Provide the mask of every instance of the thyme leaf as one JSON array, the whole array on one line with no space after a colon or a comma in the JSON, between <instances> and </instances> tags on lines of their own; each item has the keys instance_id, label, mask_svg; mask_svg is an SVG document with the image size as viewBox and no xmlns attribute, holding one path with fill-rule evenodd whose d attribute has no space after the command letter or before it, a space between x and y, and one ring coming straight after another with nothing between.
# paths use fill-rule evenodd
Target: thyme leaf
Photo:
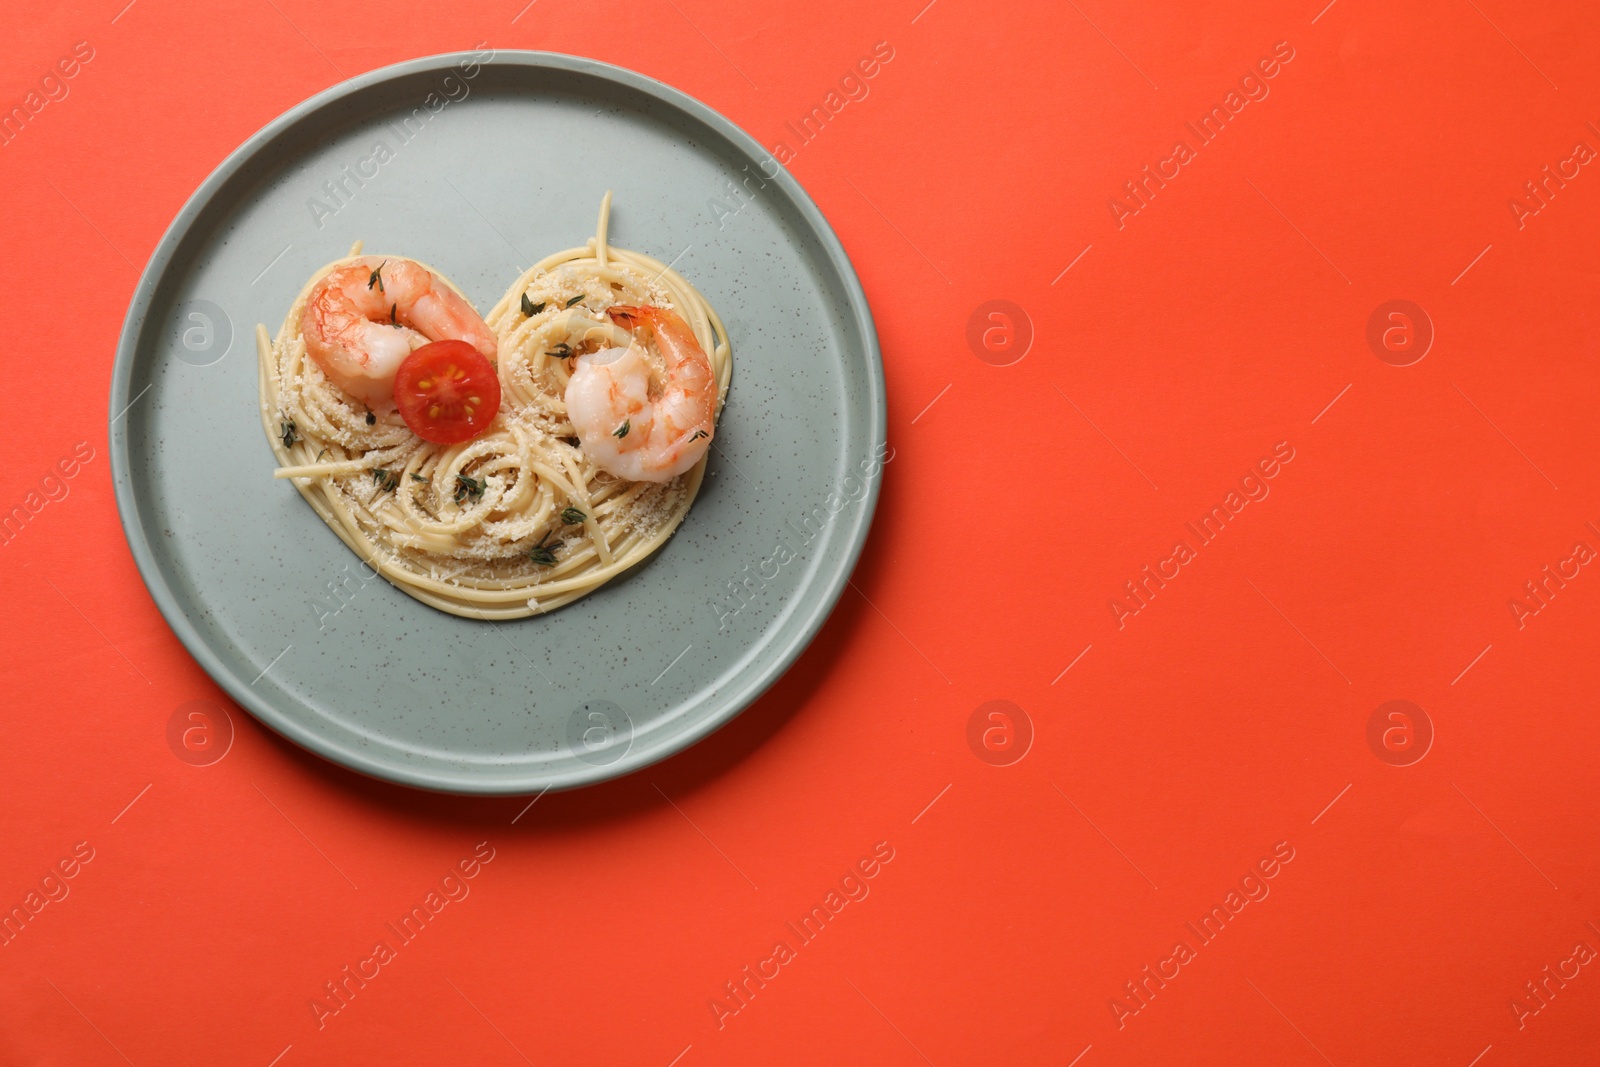
<instances>
[{"instance_id":1,"label":"thyme leaf","mask_svg":"<svg viewBox=\"0 0 1600 1067\"><path fill-rule=\"evenodd\" d=\"M475 502L481 499L486 489L486 479L475 479L464 474L458 474L456 480L456 489L454 495L454 501L459 505L465 500L470 499Z\"/></svg>"},{"instance_id":2,"label":"thyme leaf","mask_svg":"<svg viewBox=\"0 0 1600 1067\"><path fill-rule=\"evenodd\" d=\"M385 260L379 264L378 268L374 268L369 277L368 286L369 290L375 287L381 292L386 292L381 274L381 270L387 261Z\"/></svg>"},{"instance_id":3,"label":"thyme leaf","mask_svg":"<svg viewBox=\"0 0 1600 1067\"><path fill-rule=\"evenodd\" d=\"M291 420L284 420L281 425L280 438L285 448L291 447L295 443L298 438L298 434L296 424Z\"/></svg>"},{"instance_id":4,"label":"thyme leaf","mask_svg":"<svg viewBox=\"0 0 1600 1067\"><path fill-rule=\"evenodd\" d=\"M562 542L558 540L550 543L551 534L547 532L538 544L530 549L529 556L534 563L541 566L552 566L556 564L555 550L561 547Z\"/></svg>"},{"instance_id":5,"label":"thyme leaf","mask_svg":"<svg viewBox=\"0 0 1600 1067\"><path fill-rule=\"evenodd\" d=\"M386 469L377 468L372 470L372 474L380 492L393 492L399 484L398 475Z\"/></svg>"},{"instance_id":6,"label":"thyme leaf","mask_svg":"<svg viewBox=\"0 0 1600 1067\"><path fill-rule=\"evenodd\" d=\"M611 435L619 439L625 438L629 434L631 420L625 420L624 423Z\"/></svg>"},{"instance_id":7,"label":"thyme leaf","mask_svg":"<svg viewBox=\"0 0 1600 1067\"><path fill-rule=\"evenodd\" d=\"M532 303L525 293L521 297L520 302L521 310L525 317L530 318L540 313L545 309L546 303L541 301L537 304Z\"/></svg>"},{"instance_id":8,"label":"thyme leaf","mask_svg":"<svg viewBox=\"0 0 1600 1067\"><path fill-rule=\"evenodd\" d=\"M584 295L581 294L572 298L566 302L565 307L570 308L579 303L584 299Z\"/></svg>"},{"instance_id":9,"label":"thyme leaf","mask_svg":"<svg viewBox=\"0 0 1600 1067\"><path fill-rule=\"evenodd\" d=\"M575 525L583 523L586 519L585 513L575 507L567 506L561 513L561 517L563 522L568 525Z\"/></svg>"}]
</instances>

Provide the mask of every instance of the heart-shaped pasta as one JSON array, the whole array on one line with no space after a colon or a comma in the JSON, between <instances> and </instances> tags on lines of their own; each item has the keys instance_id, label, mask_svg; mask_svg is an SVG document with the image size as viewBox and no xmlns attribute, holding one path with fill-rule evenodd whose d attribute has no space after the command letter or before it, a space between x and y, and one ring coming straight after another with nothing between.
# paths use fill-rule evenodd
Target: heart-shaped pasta
<instances>
[{"instance_id":1,"label":"heart-shaped pasta","mask_svg":"<svg viewBox=\"0 0 1600 1067\"><path fill-rule=\"evenodd\" d=\"M360 246L315 274L291 306L274 340L257 326L262 421L280 470L353 552L397 587L435 608L473 619L503 620L543 613L578 599L647 558L664 544L686 516L704 476L710 442L731 378L728 332L703 296L667 263L608 245L609 193L605 194L595 238L533 264L479 322L459 290L437 271L410 259L362 257ZM493 351L502 398L488 428L456 445L424 440L365 375L395 374L382 360L397 361L440 331ZM368 331L371 366L340 363L326 353L330 332L319 303L331 278L367 275L367 285L353 284L349 300L374 305L356 325ZM485 323L493 341L472 331Z\"/></svg>"}]
</instances>

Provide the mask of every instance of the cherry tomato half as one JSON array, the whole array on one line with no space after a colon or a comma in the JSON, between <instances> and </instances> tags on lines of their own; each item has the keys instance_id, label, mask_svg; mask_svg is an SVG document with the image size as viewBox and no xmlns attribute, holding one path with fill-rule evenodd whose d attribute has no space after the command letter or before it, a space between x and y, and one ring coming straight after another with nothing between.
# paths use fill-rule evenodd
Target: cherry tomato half
<instances>
[{"instance_id":1,"label":"cherry tomato half","mask_svg":"<svg viewBox=\"0 0 1600 1067\"><path fill-rule=\"evenodd\" d=\"M490 426L500 406L501 390L495 366L469 343L461 340L442 340L425 345L412 352L400 365L394 381L394 398L405 424L421 438L439 444L454 444L472 439Z\"/></svg>"}]
</instances>

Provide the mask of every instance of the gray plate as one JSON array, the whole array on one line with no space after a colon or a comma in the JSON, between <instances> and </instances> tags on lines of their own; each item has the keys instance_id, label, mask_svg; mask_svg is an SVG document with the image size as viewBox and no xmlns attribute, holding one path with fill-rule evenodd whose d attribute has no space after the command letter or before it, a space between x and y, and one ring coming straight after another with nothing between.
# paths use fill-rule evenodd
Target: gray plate
<instances>
[{"instance_id":1,"label":"gray plate","mask_svg":"<svg viewBox=\"0 0 1600 1067\"><path fill-rule=\"evenodd\" d=\"M109 409L114 483L125 531L146 584L174 631L215 680L268 727L333 761L376 777L447 792L505 794L581 786L629 772L685 748L734 717L783 673L823 625L863 547L878 494L876 463L886 432L883 372L869 310L848 258L812 201L751 137L702 104L647 77L591 60L547 53L499 53L490 60L464 53L411 61L350 80L296 107L251 138L204 182L160 242L134 296L118 346ZM552 616L489 624L438 613L361 570L355 558L274 469L259 421L254 325L275 330L305 278L361 238L370 252L411 255L444 270L484 311L533 260L588 239L605 189L613 188L612 243L672 261L718 308L732 336L734 379L707 479L683 526L651 562Z\"/></svg>"}]
</instances>

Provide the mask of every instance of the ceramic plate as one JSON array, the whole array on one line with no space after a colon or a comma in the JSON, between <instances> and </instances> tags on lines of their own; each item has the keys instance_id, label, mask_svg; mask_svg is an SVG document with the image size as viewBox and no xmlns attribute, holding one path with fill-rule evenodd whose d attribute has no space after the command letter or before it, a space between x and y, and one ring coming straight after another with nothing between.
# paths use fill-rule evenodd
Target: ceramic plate
<instances>
[{"instance_id":1,"label":"ceramic plate","mask_svg":"<svg viewBox=\"0 0 1600 1067\"><path fill-rule=\"evenodd\" d=\"M125 530L141 573L166 619L197 660L244 709L298 744L367 775L451 793L513 794L576 787L632 771L691 745L748 706L798 657L833 607L864 544L876 501L886 430L883 374L870 312L848 259L811 199L754 140L707 106L644 76L590 60L547 53L443 54L353 78L295 108L252 137L203 183L159 244L133 298L116 357L109 412L115 488ZM525 266L590 238L605 190L614 190L611 242L671 262L719 309L731 335L734 375L704 487L679 531L652 560L577 603L542 617L493 624L431 610L367 572L275 468L259 422L255 324L275 330L305 279L361 238L369 251L404 254L436 265L486 311Z\"/></svg>"}]
</instances>

